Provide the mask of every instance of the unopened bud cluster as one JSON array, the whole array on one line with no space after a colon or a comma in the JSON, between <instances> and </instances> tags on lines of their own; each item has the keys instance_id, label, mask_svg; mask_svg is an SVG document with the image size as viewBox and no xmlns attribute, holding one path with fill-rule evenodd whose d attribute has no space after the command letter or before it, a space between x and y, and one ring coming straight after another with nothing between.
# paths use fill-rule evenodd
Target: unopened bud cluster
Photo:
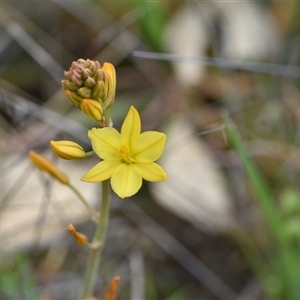
<instances>
[{"instance_id":1,"label":"unopened bud cluster","mask_svg":"<svg viewBox=\"0 0 300 300\"><path fill-rule=\"evenodd\" d=\"M105 121L105 112L107 112L114 103L115 98L116 80L116 74L114 66L111 64L106 62L101 66L99 62L90 60L79 59L73 62L69 70L64 72L65 78L62 82L62 86L65 93L71 102L89 117L98 122L100 126L108 126ZM50 144L51 148L55 154L61 158L68 160L79 159L83 159L87 157L87 154L79 144L71 141L51 141Z\"/></svg>"},{"instance_id":2,"label":"unopened bud cluster","mask_svg":"<svg viewBox=\"0 0 300 300\"><path fill-rule=\"evenodd\" d=\"M109 63L104 63L102 67L98 61L80 59L74 62L73 62L69 70L64 72L65 78L62 82L62 86L65 93L71 102L88 116L98 122L102 121L104 110L109 108L114 104L116 84L116 75L114 66Z\"/></svg>"}]
</instances>

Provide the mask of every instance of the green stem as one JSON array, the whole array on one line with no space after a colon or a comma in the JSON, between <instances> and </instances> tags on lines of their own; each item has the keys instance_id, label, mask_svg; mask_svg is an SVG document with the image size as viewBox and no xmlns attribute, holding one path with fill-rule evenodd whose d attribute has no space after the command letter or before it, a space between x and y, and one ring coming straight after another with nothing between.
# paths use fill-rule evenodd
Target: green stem
<instances>
[{"instance_id":1,"label":"green stem","mask_svg":"<svg viewBox=\"0 0 300 300\"><path fill-rule=\"evenodd\" d=\"M94 151L90 151L85 153L86 157L90 157L94 155L95 155Z\"/></svg>"},{"instance_id":2,"label":"green stem","mask_svg":"<svg viewBox=\"0 0 300 300\"><path fill-rule=\"evenodd\" d=\"M98 214L90 205L78 190L70 183L68 183L69 188L76 194L79 199L89 212L91 215L93 220L99 221L98 220Z\"/></svg>"},{"instance_id":3,"label":"green stem","mask_svg":"<svg viewBox=\"0 0 300 300\"><path fill-rule=\"evenodd\" d=\"M92 297L93 286L95 282L100 261L101 255L102 250L104 245L107 230L109 215L110 189L109 180L102 181L102 200L98 222L95 235L91 244L93 246L90 253L87 264L83 293L81 298L82 300L91 299Z\"/></svg>"},{"instance_id":4,"label":"green stem","mask_svg":"<svg viewBox=\"0 0 300 300\"><path fill-rule=\"evenodd\" d=\"M110 127L110 119L111 121L110 114L110 108L106 108L104 112L105 120L105 125L106 127Z\"/></svg>"}]
</instances>

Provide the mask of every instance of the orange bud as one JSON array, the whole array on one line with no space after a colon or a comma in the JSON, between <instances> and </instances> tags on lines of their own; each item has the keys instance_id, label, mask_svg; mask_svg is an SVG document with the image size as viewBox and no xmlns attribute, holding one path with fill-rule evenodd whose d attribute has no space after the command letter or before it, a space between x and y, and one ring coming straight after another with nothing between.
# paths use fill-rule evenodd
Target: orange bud
<instances>
[{"instance_id":1,"label":"orange bud","mask_svg":"<svg viewBox=\"0 0 300 300\"><path fill-rule=\"evenodd\" d=\"M66 228L66 230L70 232L73 236L75 240L79 245L83 245L87 243L88 239L87 238L84 234L78 232L75 227L71 224L69 224Z\"/></svg>"},{"instance_id":2,"label":"orange bud","mask_svg":"<svg viewBox=\"0 0 300 300\"><path fill-rule=\"evenodd\" d=\"M67 185L69 183L69 179L68 176L61 171L49 160L45 157L39 154L32 150L29 153L29 158L33 164L41 170L47 173L57 180L63 184Z\"/></svg>"},{"instance_id":3,"label":"orange bud","mask_svg":"<svg viewBox=\"0 0 300 300\"><path fill-rule=\"evenodd\" d=\"M108 290L105 296L105 300L115 300L117 297L117 289L118 283L120 279L120 277L118 276L116 277L114 277L111 282Z\"/></svg>"}]
</instances>

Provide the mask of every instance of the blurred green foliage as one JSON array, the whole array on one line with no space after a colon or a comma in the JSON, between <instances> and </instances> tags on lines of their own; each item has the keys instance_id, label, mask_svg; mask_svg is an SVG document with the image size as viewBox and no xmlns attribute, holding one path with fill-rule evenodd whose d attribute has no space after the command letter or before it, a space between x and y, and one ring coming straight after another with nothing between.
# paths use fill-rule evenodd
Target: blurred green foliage
<instances>
[{"instance_id":1,"label":"blurred green foliage","mask_svg":"<svg viewBox=\"0 0 300 300\"><path fill-rule=\"evenodd\" d=\"M260 250L257 252L257 247L254 237L242 230L237 230L234 234L243 251L251 264L262 285L267 296L273 299L298 299L300 296L300 287L299 283L300 277L300 258L299 253L300 251L299 244L294 244L295 236L299 239L300 231L299 223L300 215L300 199L299 194L292 189L283 196L281 210L276 204L276 197L272 193L254 162L250 157L236 129L228 116L224 115L224 121L227 126L227 130L229 139L237 153L245 170L252 188L256 196L257 203L263 214L266 227L264 240L271 239L271 244L260 245Z\"/></svg>"},{"instance_id":2,"label":"blurred green foliage","mask_svg":"<svg viewBox=\"0 0 300 300\"><path fill-rule=\"evenodd\" d=\"M139 19L138 23L141 29L142 35L154 51L160 52L164 50L163 41L163 36L166 25L168 21L168 15L166 11L166 6L168 3L159 4L156 2L143 1L137 2L133 0L130 2L135 6L139 8L144 13L143 17Z\"/></svg>"},{"instance_id":3,"label":"blurred green foliage","mask_svg":"<svg viewBox=\"0 0 300 300\"><path fill-rule=\"evenodd\" d=\"M0 299L22 299L26 300L39 298L36 288L36 284L34 281L34 274L31 265L30 261L25 254L18 254L8 260L0 262L0 288L1 286L0 295Z\"/></svg>"}]
</instances>

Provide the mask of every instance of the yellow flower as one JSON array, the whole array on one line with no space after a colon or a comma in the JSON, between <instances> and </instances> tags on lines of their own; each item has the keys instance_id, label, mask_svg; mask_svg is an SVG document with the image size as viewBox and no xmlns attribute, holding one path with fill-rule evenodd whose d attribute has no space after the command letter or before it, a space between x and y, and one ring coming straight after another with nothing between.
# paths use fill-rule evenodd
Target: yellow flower
<instances>
[{"instance_id":1,"label":"yellow flower","mask_svg":"<svg viewBox=\"0 0 300 300\"><path fill-rule=\"evenodd\" d=\"M161 156L164 150L166 138L165 134L159 132L151 131L141 133L141 123L139 114L135 108L131 107L123 123L120 134L116 129L108 127L89 130L88 136L91 140L93 151L103 160L90 170L82 177L82 181L95 182L99 182L111 178L111 185L114 192L122 198L128 197L134 195L140 188L142 184L142 179L154 182L163 181L167 179L166 173L159 165L154 162Z\"/></svg>"}]
</instances>

